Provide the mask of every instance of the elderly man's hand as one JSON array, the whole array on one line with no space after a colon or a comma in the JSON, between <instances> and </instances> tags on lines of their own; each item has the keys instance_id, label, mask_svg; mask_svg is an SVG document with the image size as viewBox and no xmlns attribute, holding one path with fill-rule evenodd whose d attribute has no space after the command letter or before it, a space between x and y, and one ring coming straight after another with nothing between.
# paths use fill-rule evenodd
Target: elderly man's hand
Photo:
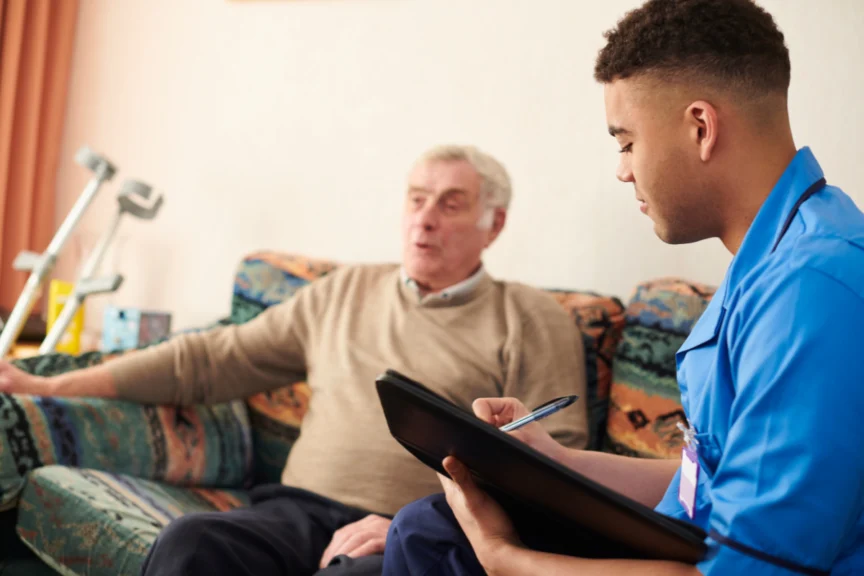
<instances>
[{"instance_id":1,"label":"elderly man's hand","mask_svg":"<svg viewBox=\"0 0 864 576\"><path fill-rule=\"evenodd\" d=\"M48 379L32 375L17 368L9 362L0 361L0 393L40 395L50 395L51 391Z\"/></svg>"},{"instance_id":2,"label":"elderly man's hand","mask_svg":"<svg viewBox=\"0 0 864 576\"><path fill-rule=\"evenodd\" d=\"M443 462L443 466L453 480L439 474L440 480L444 489L447 501L481 564L488 569L489 563L495 555L513 546L522 546L512 523L504 511L497 502L477 487L468 469L460 462L452 457L447 457Z\"/></svg>"},{"instance_id":3,"label":"elderly man's hand","mask_svg":"<svg viewBox=\"0 0 864 576\"><path fill-rule=\"evenodd\" d=\"M361 520L347 525L336 531L330 543L321 558L320 567L322 569L329 565L333 558L340 555L344 555L354 558L383 553L385 546L386 536L390 526L391 520L375 515L369 515Z\"/></svg>"}]
</instances>

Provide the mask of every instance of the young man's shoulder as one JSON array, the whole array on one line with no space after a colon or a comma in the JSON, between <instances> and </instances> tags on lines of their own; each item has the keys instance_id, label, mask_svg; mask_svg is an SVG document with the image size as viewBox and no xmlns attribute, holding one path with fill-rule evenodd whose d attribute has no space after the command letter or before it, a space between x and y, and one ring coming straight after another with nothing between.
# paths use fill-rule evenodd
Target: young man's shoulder
<instances>
[{"instance_id":1,"label":"young man's shoulder","mask_svg":"<svg viewBox=\"0 0 864 576\"><path fill-rule=\"evenodd\" d=\"M780 259L787 274L797 276L822 275L864 299L864 216L848 195L833 187L825 196L818 196L803 205L801 212L804 229L782 254Z\"/></svg>"}]
</instances>

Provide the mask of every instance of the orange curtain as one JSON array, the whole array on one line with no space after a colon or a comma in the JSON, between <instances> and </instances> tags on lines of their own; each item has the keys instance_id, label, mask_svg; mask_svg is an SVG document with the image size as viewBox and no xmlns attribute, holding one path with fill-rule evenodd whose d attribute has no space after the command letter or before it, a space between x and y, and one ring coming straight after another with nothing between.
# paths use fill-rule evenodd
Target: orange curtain
<instances>
[{"instance_id":1,"label":"orange curtain","mask_svg":"<svg viewBox=\"0 0 864 576\"><path fill-rule=\"evenodd\" d=\"M44 251L54 234L55 184L76 21L78 12L78 0L0 0L0 227L0 307L12 309L28 274L12 270L12 261L21 250Z\"/></svg>"}]
</instances>

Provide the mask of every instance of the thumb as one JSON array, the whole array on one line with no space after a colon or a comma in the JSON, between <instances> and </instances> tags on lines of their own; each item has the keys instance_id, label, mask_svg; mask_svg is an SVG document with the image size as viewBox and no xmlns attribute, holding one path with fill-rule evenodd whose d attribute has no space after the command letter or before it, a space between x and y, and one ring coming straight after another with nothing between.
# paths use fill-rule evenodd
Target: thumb
<instances>
[{"instance_id":1,"label":"thumb","mask_svg":"<svg viewBox=\"0 0 864 576\"><path fill-rule=\"evenodd\" d=\"M443 462L443 466L454 482L467 494L472 494L478 490L471 474L466 466L458 460L452 456L447 456Z\"/></svg>"},{"instance_id":2,"label":"thumb","mask_svg":"<svg viewBox=\"0 0 864 576\"><path fill-rule=\"evenodd\" d=\"M448 456L443 462L443 466L450 476L461 492L465 503L469 510L474 510L482 505L484 494L477 486L467 467L452 456Z\"/></svg>"}]
</instances>

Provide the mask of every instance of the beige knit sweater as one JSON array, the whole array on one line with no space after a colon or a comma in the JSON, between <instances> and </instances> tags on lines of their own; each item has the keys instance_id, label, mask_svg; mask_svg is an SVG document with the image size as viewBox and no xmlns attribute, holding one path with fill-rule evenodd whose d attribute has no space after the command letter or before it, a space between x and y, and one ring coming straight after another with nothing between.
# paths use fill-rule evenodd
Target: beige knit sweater
<instances>
[{"instance_id":1,"label":"beige knit sweater","mask_svg":"<svg viewBox=\"0 0 864 576\"><path fill-rule=\"evenodd\" d=\"M390 436L376 392L375 377L391 367L467 409L478 397L509 396L521 399L530 409L558 395L580 394L579 402L544 421L544 425L560 442L576 448L585 445L587 429L583 343L574 323L550 295L524 285L495 281L485 275L473 291L451 298L421 297L401 280L396 265L342 268L298 291L294 297L243 325L179 336L159 346L122 357L108 364L122 399L159 404L219 403L282 387L305 374L313 394L297 440L290 453L281 481L350 505L391 515L408 502L442 490L434 472L416 460Z\"/></svg>"}]
</instances>

